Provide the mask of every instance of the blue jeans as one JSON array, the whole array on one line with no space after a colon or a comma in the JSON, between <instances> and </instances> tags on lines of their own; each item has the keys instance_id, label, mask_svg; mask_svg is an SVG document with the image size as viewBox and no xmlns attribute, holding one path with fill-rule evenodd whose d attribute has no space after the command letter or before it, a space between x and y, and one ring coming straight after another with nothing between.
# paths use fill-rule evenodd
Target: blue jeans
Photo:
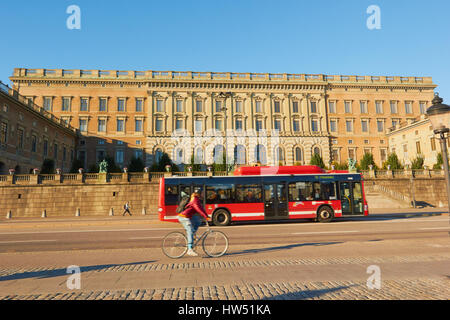
<instances>
[{"instance_id":1,"label":"blue jeans","mask_svg":"<svg viewBox=\"0 0 450 320\"><path fill-rule=\"evenodd\" d=\"M193 247L193 242L194 236L196 232L200 225L201 225L202 221L201 217L198 215L193 215L191 219L187 218L178 216L178 219L183 226L185 228L188 241L188 249L192 249Z\"/></svg>"}]
</instances>

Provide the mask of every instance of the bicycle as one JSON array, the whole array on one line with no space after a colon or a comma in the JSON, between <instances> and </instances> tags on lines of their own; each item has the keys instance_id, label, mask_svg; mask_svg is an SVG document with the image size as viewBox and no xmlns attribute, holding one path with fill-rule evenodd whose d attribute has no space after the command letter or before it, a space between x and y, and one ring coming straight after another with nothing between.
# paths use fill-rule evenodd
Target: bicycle
<instances>
[{"instance_id":1,"label":"bicycle","mask_svg":"<svg viewBox=\"0 0 450 320\"><path fill-rule=\"evenodd\" d=\"M194 240L193 247L195 248L200 241L202 241L202 246L204 253L210 257L219 257L225 254L228 249L229 241L228 243L228 238L223 232L211 229L207 221L206 224L207 230ZM184 232L175 231L166 235L163 240L162 249L165 255L171 258L175 259L183 257L188 250L188 241Z\"/></svg>"}]
</instances>

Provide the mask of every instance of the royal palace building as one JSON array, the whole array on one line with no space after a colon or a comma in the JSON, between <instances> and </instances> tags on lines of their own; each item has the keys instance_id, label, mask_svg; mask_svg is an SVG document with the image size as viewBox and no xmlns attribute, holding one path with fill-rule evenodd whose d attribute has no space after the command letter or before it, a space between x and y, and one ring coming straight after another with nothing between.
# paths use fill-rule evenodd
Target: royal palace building
<instances>
[{"instance_id":1,"label":"royal palace building","mask_svg":"<svg viewBox=\"0 0 450 320\"><path fill-rule=\"evenodd\" d=\"M196 163L210 164L221 160L221 154L226 150L229 162L237 163L286 164L308 164L314 153L320 154L326 164L347 162L349 158L359 161L364 153L370 152L379 166L386 159L389 151L388 129L420 117L431 104L436 86L430 77L403 77L288 74L211 72L138 71L40 69L16 68L11 79L14 89L31 101L79 130L81 137L78 141L77 152L78 158L84 161L86 167L101 160L107 154L114 157L117 164L125 166L132 157L141 157L149 167L166 152L176 163L190 163L193 157Z\"/></svg>"}]
</instances>

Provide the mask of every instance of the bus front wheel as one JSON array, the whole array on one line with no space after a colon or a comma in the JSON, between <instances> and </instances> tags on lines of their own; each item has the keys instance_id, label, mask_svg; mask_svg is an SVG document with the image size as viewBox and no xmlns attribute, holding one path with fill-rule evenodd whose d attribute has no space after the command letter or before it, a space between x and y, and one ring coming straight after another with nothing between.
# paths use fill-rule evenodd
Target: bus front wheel
<instances>
[{"instance_id":1,"label":"bus front wheel","mask_svg":"<svg viewBox=\"0 0 450 320\"><path fill-rule=\"evenodd\" d=\"M329 222L333 219L334 215L333 211L330 207L326 206L322 206L324 207L320 207L317 213L317 217L316 221L321 222Z\"/></svg>"},{"instance_id":2,"label":"bus front wheel","mask_svg":"<svg viewBox=\"0 0 450 320\"><path fill-rule=\"evenodd\" d=\"M225 210L221 209L219 209L213 214L212 221L215 226L228 226L231 222L231 218L229 212Z\"/></svg>"}]
</instances>

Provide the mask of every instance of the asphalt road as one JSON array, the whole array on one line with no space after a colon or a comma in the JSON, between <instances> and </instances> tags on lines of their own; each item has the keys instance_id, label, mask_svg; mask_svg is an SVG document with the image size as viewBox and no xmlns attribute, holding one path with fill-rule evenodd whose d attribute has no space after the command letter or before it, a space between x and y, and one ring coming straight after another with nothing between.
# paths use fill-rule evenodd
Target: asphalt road
<instances>
[{"instance_id":1,"label":"asphalt road","mask_svg":"<svg viewBox=\"0 0 450 320\"><path fill-rule=\"evenodd\" d=\"M415 240L419 238L431 242L433 238L446 238L450 230L448 215L438 215L401 217L376 215L368 217L353 217L345 218L329 223L313 223L309 221L249 223L239 223L226 227L213 227L226 233L230 240L230 254L234 253L232 248L243 247L250 251L255 245L296 245L300 246L305 243L322 242L338 242L342 243L366 241L370 242L392 240ZM162 239L169 231L182 230L181 225L174 223L164 223L145 220L141 221L137 220L133 224L95 225L87 226L60 223L60 227L31 229L20 228L19 224L12 228L6 228L0 229L0 253L5 252L64 251L69 250L142 248L160 248ZM206 228L201 226L199 233Z\"/></svg>"},{"instance_id":2,"label":"asphalt road","mask_svg":"<svg viewBox=\"0 0 450 320\"><path fill-rule=\"evenodd\" d=\"M450 227L448 214L440 212L430 214L416 215L392 214L347 218L324 224L306 221L259 223L242 223L217 229L226 233L230 241L229 251L222 258L207 258L198 247L199 257L168 258L161 252L161 240L169 231L182 229L179 224L160 222L140 217L95 218L0 222L0 299L168 299L173 300L196 299L416 299L450 299ZM81 289L67 288L67 267L76 265L81 268ZM381 275L381 288L376 290L368 288L368 278L373 267L379 268Z\"/></svg>"}]
</instances>

